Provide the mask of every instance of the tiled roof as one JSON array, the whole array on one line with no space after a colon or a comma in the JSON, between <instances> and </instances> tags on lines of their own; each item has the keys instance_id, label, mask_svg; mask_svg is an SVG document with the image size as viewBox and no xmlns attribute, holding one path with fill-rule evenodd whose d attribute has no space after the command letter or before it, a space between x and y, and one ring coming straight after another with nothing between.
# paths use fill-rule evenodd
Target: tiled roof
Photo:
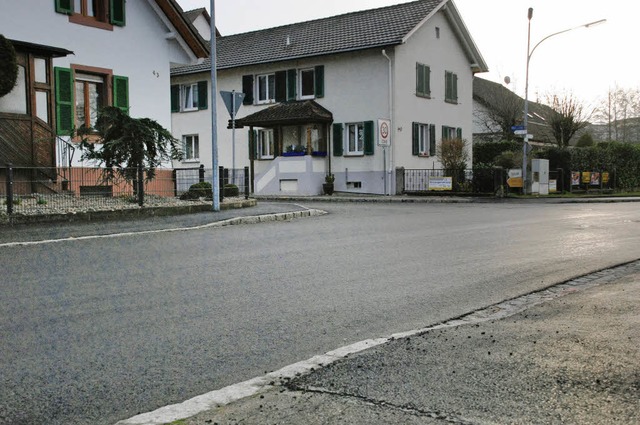
<instances>
[{"instance_id":1,"label":"tiled roof","mask_svg":"<svg viewBox=\"0 0 640 425\"><path fill-rule=\"evenodd\" d=\"M298 123L320 123L333 121L332 113L311 99L304 101L296 101L280 103L235 121L240 126L258 126L291 125Z\"/></svg>"},{"instance_id":2,"label":"tiled roof","mask_svg":"<svg viewBox=\"0 0 640 425\"><path fill-rule=\"evenodd\" d=\"M218 69L234 68L246 65L268 63L300 58L339 53L400 44L405 36L441 4L443 0L420 0L376 9L355 12L322 19L292 24L274 28L217 38L217 55ZM206 71L211 67L210 59L199 65L172 68L172 76Z\"/></svg>"}]
</instances>

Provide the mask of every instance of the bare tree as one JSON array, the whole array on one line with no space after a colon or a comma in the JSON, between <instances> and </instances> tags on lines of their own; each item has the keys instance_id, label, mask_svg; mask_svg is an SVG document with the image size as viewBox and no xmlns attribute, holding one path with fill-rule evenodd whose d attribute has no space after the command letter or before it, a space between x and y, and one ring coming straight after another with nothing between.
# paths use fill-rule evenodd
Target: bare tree
<instances>
[{"instance_id":1,"label":"bare tree","mask_svg":"<svg viewBox=\"0 0 640 425\"><path fill-rule=\"evenodd\" d=\"M553 136L559 147L567 147L572 137L580 130L589 125L588 121L593 113L587 111L582 103L570 93L563 95L552 94L546 96L546 102L550 108L546 117L546 121L550 128Z\"/></svg>"},{"instance_id":2,"label":"bare tree","mask_svg":"<svg viewBox=\"0 0 640 425\"><path fill-rule=\"evenodd\" d=\"M636 118L640 117L640 89L629 89L621 87L616 84L613 89L610 89L607 98L603 100L595 112L595 117L599 122L607 125L607 141L615 140L621 142L634 141L638 141L639 122Z\"/></svg>"}]
</instances>

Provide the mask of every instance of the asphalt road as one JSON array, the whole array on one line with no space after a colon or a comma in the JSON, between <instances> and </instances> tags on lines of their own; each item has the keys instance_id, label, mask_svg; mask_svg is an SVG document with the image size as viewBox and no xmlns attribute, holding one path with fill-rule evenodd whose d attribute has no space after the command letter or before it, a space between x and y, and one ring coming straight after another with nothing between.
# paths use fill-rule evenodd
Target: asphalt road
<instances>
[{"instance_id":1,"label":"asphalt road","mask_svg":"<svg viewBox=\"0 0 640 425\"><path fill-rule=\"evenodd\" d=\"M429 325L584 273L640 258L640 211L637 204L526 205L522 204L354 204L313 204L331 213L324 216L290 221L104 239L68 241L54 244L0 247L3 279L0 285L0 424L108 424L238 382L356 341Z\"/></svg>"}]
</instances>

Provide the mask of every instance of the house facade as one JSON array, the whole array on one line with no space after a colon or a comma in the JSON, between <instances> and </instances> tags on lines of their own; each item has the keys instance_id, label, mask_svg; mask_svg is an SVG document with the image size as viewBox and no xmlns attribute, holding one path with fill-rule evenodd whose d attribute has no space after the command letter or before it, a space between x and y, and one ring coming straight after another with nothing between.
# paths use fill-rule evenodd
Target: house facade
<instances>
[{"instance_id":1,"label":"house facade","mask_svg":"<svg viewBox=\"0 0 640 425\"><path fill-rule=\"evenodd\" d=\"M115 106L127 111L131 116L151 118L167 128L171 127L170 98L169 93L171 64L194 64L208 56L208 47L174 0L22 0L0 4L0 32L14 44L19 64L18 83L10 94L0 99L0 163L11 163L15 166L47 168L78 163L80 155L75 149L74 131L83 126L92 127L102 106Z\"/></svg>"},{"instance_id":2,"label":"house facade","mask_svg":"<svg viewBox=\"0 0 640 425\"><path fill-rule=\"evenodd\" d=\"M218 70L218 90L245 94L235 128L235 150L231 143L233 130L229 128L229 116L221 99L217 96L218 163L226 167L250 166L253 191L257 194L320 194L327 173L335 176L335 190L355 193L394 194L396 168L442 168L436 157L437 144L443 139L460 137L472 141L472 82L474 74L488 70L452 1L419 0L413 2L247 33L217 38ZM188 157L176 167L212 166L210 112L204 108L211 104L208 71L209 63L172 69L173 120L174 137L182 138ZM197 90L198 102L192 96Z\"/></svg>"}]
</instances>

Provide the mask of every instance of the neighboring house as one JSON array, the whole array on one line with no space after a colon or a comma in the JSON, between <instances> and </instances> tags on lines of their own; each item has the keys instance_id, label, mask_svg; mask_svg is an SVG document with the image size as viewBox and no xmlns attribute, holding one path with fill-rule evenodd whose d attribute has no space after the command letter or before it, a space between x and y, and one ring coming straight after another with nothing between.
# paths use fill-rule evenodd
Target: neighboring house
<instances>
[{"instance_id":1,"label":"neighboring house","mask_svg":"<svg viewBox=\"0 0 640 425\"><path fill-rule=\"evenodd\" d=\"M101 106L116 106L136 117L149 117L169 129L171 125L169 86L170 88L170 64L195 64L208 56L208 46L188 20L175 0L22 0L2 3L0 7L0 32L13 43L18 55L19 77L13 92L0 99L0 163L43 168L70 165L70 157L76 141L71 133L81 126L93 127ZM79 152L75 152L74 163L80 158Z\"/></svg>"},{"instance_id":2,"label":"neighboring house","mask_svg":"<svg viewBox=\"0 0 640 425\"><path fill-rule=\"evenodd\" d=\"M192 25L198 32L205 41L210 41L211 37L211 17L205 8L199 8L193 10L185 11L184 14L185 17ZM216 28L216 35L220 36L218 31Z\"/></svg>"},{"instance_id":3,"label":"neighboring house","mask_svg":"<svg viewBox=\"0 0 640 425\"><path fill-rule=\"evenodd\" d=\"M321 193L325 175L334 173L336 191L388 194L395 193L395 170L399 167L421 169L442 168L436 157L437 144L444 138L459 137L472 141L472 82L474 73L487 71L487 67L465 26L453 1L420 0L413 2L263 30L217 38L218 90L243 92L245 96L237 124L245 129L236 131L235 167L250 166L255 194L295 194L312 195ZM211 145L209 64L172 68L173 136L183 138L188 158L175 167L212 167ZM230 168L233 163L229 117L220 97L216 95L217 109L218 163ZM381 118L390 120L390 147L378 146L378 122Z\"/></svg>"},{"instance_id":4,"label":"neighboring house","mask_svg":"<svg viewBox=\"0 0 640 425\"><path fill-rule=\"evenodd\" d=\"M498 141L508 139L521 138L521 136L514 136L512 126L523 124L524 112L524 99L519 96L501 84L478 77L473 78L473 136L474 142L491 141ZM528 128L529 134L533 135L532 144L556 144L555 140L545 118L551 111L551 107L529 100Z\"/></svg>"}]
</instances>

